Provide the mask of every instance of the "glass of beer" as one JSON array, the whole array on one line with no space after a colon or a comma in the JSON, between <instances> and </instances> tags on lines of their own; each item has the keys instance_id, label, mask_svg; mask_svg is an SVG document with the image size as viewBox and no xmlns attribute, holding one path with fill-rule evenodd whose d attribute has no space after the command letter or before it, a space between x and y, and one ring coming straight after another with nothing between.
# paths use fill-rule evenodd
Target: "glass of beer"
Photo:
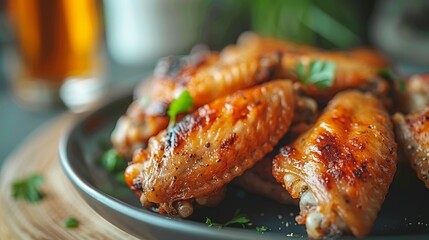
<instances>
[{"instance_id":1,"label":"glass of beer","mask_svg":"<svg viewBox=\"0 0 429 240\"><path fill-rule=\"evenodd\" d=\"M43 108L50 107L60 104L69 105L71 100L80 104L88 100L88 95L94 98L96 94L87 92L98 88L100 84L100 75L101 69L99 57L100 23L99 2L95 0L8 0L7 8L16 37L20 62L19 68L12 82L12 86L15 94L20 103L30 107ZM87 95L80 97L83 93ZM70 89L61 89L66 87Z\"/></svg>"}]
</instances>

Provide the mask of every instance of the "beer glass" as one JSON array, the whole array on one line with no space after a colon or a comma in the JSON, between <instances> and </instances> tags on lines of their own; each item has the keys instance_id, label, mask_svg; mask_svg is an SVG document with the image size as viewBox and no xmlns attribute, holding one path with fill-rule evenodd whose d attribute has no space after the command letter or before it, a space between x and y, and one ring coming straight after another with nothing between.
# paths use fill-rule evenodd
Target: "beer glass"
<instances>
[{"instance_id":1,"label":"beer glass","mask_svg":"<svg viewBox=\"0 0 429 240\"><path fill-rule=\"evenodd\" d=\"M94 93L87 93L99 87L100 83L100 72L101 68L99 57L100 21L98 1L94 0L8 0L7 8L16 37L20 62L18 70L12 82L14 92L19 101L30 107L49 107L64 103L68 106L72 100L80 104L95 97ZM71 89L60 89L68 85L73 85ZM68 80L73 84L67 84Z\"/></svg>"}]
</instances>

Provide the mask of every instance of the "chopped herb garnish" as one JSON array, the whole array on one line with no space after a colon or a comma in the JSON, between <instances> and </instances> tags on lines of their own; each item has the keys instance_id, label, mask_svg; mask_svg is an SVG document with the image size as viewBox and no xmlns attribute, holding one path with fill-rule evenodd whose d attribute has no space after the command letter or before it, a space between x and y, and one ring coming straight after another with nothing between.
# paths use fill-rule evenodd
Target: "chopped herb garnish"
<instances>
[{"instance_id":1,"label":"chopped herb garnish","mask_svg":"<svg viewBox=\"0 0 429 240\"><path fill-rule=\"evenodd\" d=\"M394 74L392 70L388 68L384 68L379 70L378 75L384 78L393 82L398 82L399 89L401 92L405 92L406 90L406 84L405 80L401 79L395 74Z\"/></svg>"},{"instance_id":2,"label":"chopped herb garnish","mask_svg":"<svg viewBox=\"0 0 429 240\"><path fill-rule=\"evenodd\" d=\"M238 209L234 214L232 218L228 221L222 224L218 223L214 223L210 218L206 217L206 222L205 222L208 227L217 227L219 228L224 227L235 224L240 224L244 229L244 224L251 222L250 221L250 219L244 214L239 214L240 209Z\"/></svg>"},{"instance_id":3,"label":"chopped herb garnish","mask_svg":"<svg viewBox=\"0 0 429 240\"><path fill-rule=\"evenodd\" d=\"M68 218L64 220L64 227L69 228L76 228L79 224L79 222L73 217L68 217Z\"/></svg>"},{"instance_id":4,"label":"chopped herb garnish","mask_svg":"<svg viewBox=\"0 0 429 240\"><path fill-rule=\"evenodd\" d=\"M12 185L12 195L15 199L19 199L20 198L30 202L36 202L40 201L43 197L43 195L40 191L40 187L43 182L43 177L37 174L33 174L27 178L15 181Z\"/></svg>"},{"instance_id":5,"label":"chopped herb garnish","mask_svg":"<svg viewBox=\"0 0 429 240\"><path fill-rule=\"evenodd\" d=\"M101 156L100 160L100 164L106 168L109 172L114 172L121 171L125 169L127 165L127 162L123 157L119 156L115 149L109 149Z\"/></svg>"},{"instance_id":6,"label":"chopped herb garnish","mask_svg":"<svg viewBox=\"0 0 429 240\"><path fill-rule=\"evenodd\" d=\"M332 86L334 81L336 64L334 62L330 61L316 60L312 60L309 65L305 65L301 62L298 62L296 69L296 73L300 81L306 85L313 85L321 89L324 89Z\"/></svg>"},{"instance_id":7,"label":"chopped herb garnish","mask_svg":"<svg viewBox=\"0 0 429 240\"><path fill-rule=\"evenodd\" d=\"M267 231L269 229L267 227L263 226L259 227L256 227L256 231L261 232L262 233Z\"/></svg>"},{"instance_id":8,"label":"chopped herb garnish","mask_svg":"<svg viewBox=\"0 0 429 240\"><path fill-rule=\"evenodd\" d=\"M217 226L221 227L223 225L221 224L213 223L211 219L207 217L206 218L205 224L209 227Z\"/></svg>"},{"instance_id":9,"label":"chopped herb garnish","mask_svg":"<svg viewBox=\"0 0 429 240\"><path fill-rule=\"evenodd\" d=\"M191 107L193 103L193 99L190 94L187 90L184 90L179 96L179 97L174 100L173 101L169 107L168 112L167 112L170 119L169 126L171 126L175 124L176 120L176 116L181 113L188 112Z\"/></svg>"}]
</instances>

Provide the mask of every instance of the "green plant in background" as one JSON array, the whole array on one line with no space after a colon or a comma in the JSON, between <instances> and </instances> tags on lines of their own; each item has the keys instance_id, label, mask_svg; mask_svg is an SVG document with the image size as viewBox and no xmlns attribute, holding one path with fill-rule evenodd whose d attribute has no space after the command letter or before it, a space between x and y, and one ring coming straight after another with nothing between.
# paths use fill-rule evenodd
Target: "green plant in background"
<instances>
[{"instance_id":1,"label":"green plant in background","mask_svg":"<svg viewBox=\"0 0 429 240\"><path fill-rule=\"evenodd\" d=\"M356 1L344 0L236 0L207 0L201 12L206 15L201 34L200 42L205 42L214 49L222 49L226 44L235 43L240 33L249 30L265 36L269 36L296 42L304 43L330 49L335 48L347 48L368 43L368 24L375 1L367 0Z\"/></svg>"},{"instance_id":2,"label":"green plant in background","mask_svg":"<svg viewBox=\"0 0 429 240\"><path fill-rule=\"evenodd\" d=\"M367 16L365 16L368 6L359 2L331 0L322 1L312 0L272 0L268 1L264 0L249 0L251 15L251 26L252 30L263 35L319 46L325 48L346 48L358 45L364 43L366 32L364 24Z\"/></svg>"}]
</instances>

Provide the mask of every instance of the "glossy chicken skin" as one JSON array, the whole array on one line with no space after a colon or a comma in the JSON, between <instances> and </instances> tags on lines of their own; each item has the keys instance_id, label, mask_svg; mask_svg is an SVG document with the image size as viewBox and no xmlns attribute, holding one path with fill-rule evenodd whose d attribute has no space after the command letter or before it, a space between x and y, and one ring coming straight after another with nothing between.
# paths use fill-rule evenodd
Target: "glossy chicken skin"
<instances>
[{"instance_id":1,"label":"glossy chicken skin","mask_svg":"<svg viewBox=\"0 0 429 240\"><path fill-rule=\"evenodd\" d=\"M296 204L299 202L295 199L292 199L289 193L285 191L282 185L275 180L272 174L272 162L274 158L278 153L280 148L286 144L289 143L299 135L310 128L314 123L319 113L317 107L317 103L312 99L295 93L295 111L293 120L288 132L279 142L275 147L275 149L264 157L261 161L257 162L252 168L248 169L245 173L234 180L234 183L247 191L272 199L282 204Z\"/></svg>"},{"instance_id":2,"label":"glossy chicken skin","mask_svg":"<svg viewBox=\"0 0 429 240\"><path fill-rule=\"evenodd\" d=\"M412 166L416 172L419 179L423 181L426 187L429 188L429 107L426 107L423 111L412 113L405 116L399 113L395 114L393 118L397 135L401 146Z\"/></svg>"},{"instance_id":3,"label":"glossy chicken skin","mask_svg":"<svg viewBox=\"0 0 429 240\"><path fill-rule=\"evenodd\" d=\"M215 53L207 53L199 57L184 62L180 59L166 60L160 64L155 76L148 80L148 84L141 88L144 93L139 93L140 98L133 102L128 109L127 114L121 117L116 126L111 138L114 147L120 155L131 157L134 151L139 148L146 145L148 139L167 127L169 120L167 113L168 108L174 98L178 97L184 90L188 90L194 102L193 109L234 92L238 90L247 88L270 79L278 67L280 62L280 58L278 53L261 54L227 63Z\"/></svg>"},{"instance_id":4,"label":"glossy chicken skin","mask_svg":"<svg viewBox=\"0 0 429 240\"><path fill-rule=\"evenodd\" d=\"M297 218L298 223L306 225L308 235L312 238L332 237L345 231L350 232L359 237L365 236L369 232L386 195L396 170L397 156L397 148L391 122L388 114L380 102L372 96L356 91L346 91L335 96L312 128L300 136L291 144L283 148L273 162L273 175L286 189L295 198L300 198L300 214Z\"/></svg>"},{"instance_id":5,"label":"glossy chicken skin","mask_svg":"<svg viewBox=\"0 0 429 240\"><path fill-rule=\"evenodd\" d=\"M333 85L325 89L321 89L314 86L303 86L306 93L320 101L327 102L338 92L346 89L357 88L367 85L373 85L382 81L378 76L379 70L388 66L387 60L379 53L373 49L365 48L358 48L347 51L328 51L305 45L260 36L250 33L246 33L239 37L238 45L233 45L225 48L221 53L222 58L234 60L238 58L247 57L257 54L273 52L277 52L282 55L281 66L281 71L276 76L300 80L296 74L297 64L301 63L305 66L316 60L331 61L335 63L336 67L335 76ZM387 95L388 88L384 88L375 93L382 95Z\"/></svg>"},{"instance_id":6,"label":"glossy chicken skin","mask_svg":"<svg viewBox=\"0 0 429 240\"><path fill-rule=\"evenodd\" d=\"M200 199L219 191L228 183L248 169L270 152L280 139L287 131L292 121L294 110L294 96L291 81L280 80L259 85L247 90L240 91L201 107L183 118L179 123L150 139L148 148L140 151L134 157L132 163L126 170L125 179L130 188L136 192L144 206L149 207L155 205L160 207L158 212L186 217L193 211L187 211L185 215L176 207L175 203L184 200Z\"/></svg>"},{"instance_id":7,"label":"glossy chicken skin","mask_svg":"<svg viewBox=\"0 0 429 240\"><path fill-rule=\"evenodd\" d=\"M346 89L359 88L366 85L375 84L372 82L378 82L382 81L379 77L379 71L381 67L385 67L388 65L383 65L382 57L374 52L371 56L375 58L372 62L381 62L376 65L371 65L354 57L352 53L319 51L314 51L312 52L304 52L300 53L292 52L286 52L282 53L282 77L289 77L293 79L300 79L296 74L297 63L300 63L307 67L309 66L312 61L329 61L335 63L335 73L332 85L326 88L320 88L313 85L302 85L303 90L310 96L315 98L321 102L327 102L337 93ZM387 87L378 95L386 95L388 91Z\"/></svg>"}]
</instances>

